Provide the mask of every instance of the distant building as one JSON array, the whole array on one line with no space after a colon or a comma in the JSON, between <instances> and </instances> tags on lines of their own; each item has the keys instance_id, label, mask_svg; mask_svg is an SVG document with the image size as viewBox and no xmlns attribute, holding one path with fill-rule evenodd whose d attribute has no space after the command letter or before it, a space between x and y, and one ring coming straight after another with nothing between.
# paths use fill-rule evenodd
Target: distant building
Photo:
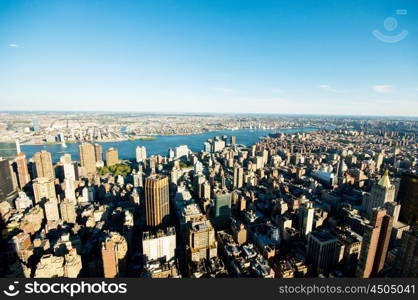
<instances>
[{"instance_id":1,"label":"distant building","mask_svg":"<svg viewBox=\"0 0 418 300\"><path fill-rule=\"evenodd\" d=\"M95 159L96 163L98 162L102 162L103 160L103 152L102 145L97 143L95 144L94 145Z\"/></svg>"},{"instance_id":2,"label":"distant building","mask_svg":"<svg viewBox=\"0 0 418 300\"><path fill-rule=\"evenodd\" d=\"M54 180L53 178L45 178L41 177L34 180L33 181L33 190L35 199L35 203L37 203L41 202L44 198L49 199L56 199L56 194Z\"/></svg>"},{"instance_id":3,"label":"distant building","mask_svg":"<svg viewBox=\"0 0 418 300\"><path fill-rule=\"evenodd\" d=\"M36 168L36 176L37 178L41 177L48 178L55 178L54 170L53 168L52 161L52 157L50 152L43 150L41 150L41 151L34 154L33 158Z\"/></svg>"},{"instance_id":4,"label":"distant building","mask_svg":"<svg viewBox=\"0 0 418 300\"><path fill-rule=\"evenodd\" d=\"M143 162L145 161L147 157L146 150L145 146L137 146L136 149L136 160L139 164L139 162Z\"/></svg>"},{"instance_id":5,"label":"distant building","mask_svg":"<svg viewBox=\"0 0 418 300\"><path fill-rule=\"evenodd\" d=\"M223 191L219 191L215 193L213 210L212 211L212 216L214 225L217 226L221 227L225 226L229 222L231 215L232 194L228 192Z\"/></svg>"},{"instance_id":6,"label":"distant building","mask_svg":"<svg viewBox=\"0 0 418 300\"><path fill-rule=\"evenodd\" d=\"M118 150L114 148L109 148L106 152L106 164L107 166L111 166L115 165L119 163L118 152Z\"/></svg>"},{"instance_id":7,"label":"distant building","mask_svg":"<svg viewBox=\"0 0 418 300\"><path fill-rule=\"evenodd\" d=\"M96 172L96 155L94 145L90 143L83 143L79 145L80 164L85 170L88 176L93 176Z\"/></svg>"}]
</instances>

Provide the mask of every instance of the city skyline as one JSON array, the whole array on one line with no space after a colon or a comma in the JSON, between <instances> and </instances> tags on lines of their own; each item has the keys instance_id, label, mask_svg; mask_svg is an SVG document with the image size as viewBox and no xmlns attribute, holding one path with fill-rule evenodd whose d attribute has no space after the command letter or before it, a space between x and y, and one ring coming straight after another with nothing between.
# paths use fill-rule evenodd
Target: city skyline
<instances>
[{"instance_id":1,"label":"city skyline","mask_svg":"<svg viewBox=\"0 0 418 300\"><path fill-rule=\"evenodd\" d=\"M418 60L417 19L417 3L413 1L378 1L342 3L338 1L315 2L315 10L311 1L288 3L281 1L265 1L261 4L249 1L203 2L182 1L174 3L158 2L148 3L107 1L103 3L76 1L58 4L53 1L1 1L0 6L0 110L50 110L123 111L175 113L211 112L343 115L418 116ZM408 35L397 43L384 42L373 35L374 29L394 36L407 29ZM392 27L386 21L391 17Z\"/></svg>"}]
</instances>

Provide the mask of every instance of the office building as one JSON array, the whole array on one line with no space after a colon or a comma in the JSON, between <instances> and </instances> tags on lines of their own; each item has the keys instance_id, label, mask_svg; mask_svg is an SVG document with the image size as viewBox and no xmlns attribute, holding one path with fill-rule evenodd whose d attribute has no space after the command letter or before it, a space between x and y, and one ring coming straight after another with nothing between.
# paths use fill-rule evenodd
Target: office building
<instances>
[{"instance_id":1,"label":"office building","mask_svg":"<svg viewBox=\"0 0 418 300\"><path fill-rule=\"evenodd\" d=\"M74 181L77 180L78 175L77 168L76 164L72 162L71 154L64 154L64 155L60 157L60 162L62 163L62 167L64 172L64 177L65 179L69 179Z\"/></svg>"},{"instance_id":2,"label":"office building","mask_svg":"<svg viewBox=\"0 0 418 300\"><path fill-rule=\"evenodd\" d=\"M240 188L243 186L244 172L243 168L240 166L241 165L235 164L233 168L233 185L234 189Z\"/></svg>"},{"instance_id":3,"label":"office building","mask_svg":"<svg viewBox=\"0 0 418 300\"><path fill-rule=\"evenodd\" d=\"M400 215L400 221L401 221L412 226L418 226L418 175L410 173L402 173L401 180L397 200L401 204Z\"/></svg>"},{"instance_id":4,"label":"office building","mask_svg":"<svg viewBox=\"0 0 418 300\"><path fill-rule=\"evenodd\" d=\"M109 148L106 152L106 166L112 166L118 164L119 164L118 150L114 148Z\"/></svg>"},{"instance_id":5,"label":"office building","mask_svg":"<svg viewBox=\"0 0 418 300\"><path fill-rule=\"evenodd\" d=\"M337 245L337 238L328 231L312 231L307 235L308 239L307 250L307 260L311 263L314 270L319 274L327 273L334 267L336 263Z\"/></svg>"},{"instance_id":6,"label":"office building","mask_svg":"<svg viewBox=\"0 0 418 300\"><path fill-rule=\"evenodd\" d=\"M58 205L58 203L56 199L49 199L42 205L44 206L45 216L46 220L52 222L60 220Z\"/></svg>"},{"instance_id":7,"label":"office building","mask_svg":"<svg viewBox=\"0 0 418 300\"><path fill-rule=\"evenodd\" d=\"M168 177L163 175L155 174L145 179L145 193L146 215L146 222L147 226L152 227L157 227L169 223L169 216L170 212L169 201L169 188Z\"/></svg>"},{"instance_id":8,"label":"office building","mask_svg":"<svg viewBox=\"0 0 418 300\"><path fill-rule=\"evenodd\" d=\"M212 212L212 218L213 222L216 227L223 227L227 225L229 223L231 215L231 210L232 194L228 192L222 191L218 191L215 193L214 200L214 204Z\"/></svg>"},{"instance_id":9,"label":"office building","mask_svg":"<svg viewBox=\"0 0 418 300\"><path fill-rule=\"evenodd\" d=\"M55 178L54 169L53 169L51 153L47 151L43 150L41 150L41 151L34 154L33 159L35 164L36 170L36 178L42 177L47 178Z\"/></svg>"},{"instance_id":10,"label":"office building","mask_svg":"<svg viewBox=\"0 0 418 300\"><path fill-rule=\"evenodd\" d=\"M59 207L62 221L69 223L75 224L77 215L76 212L76 207L73 202L67 199L64 199L64 200L60 202Z\"/></svg>"},{"instance_id":11,"label":"office building","mask_svg":"<svg viewBox=\"0 0 418 300\"><path fill-rule=\"evenodd\" d=\"M387 214L386 210L382 209L374 209L372 215L371 223L364 228L363 239L359 260L356 271L356 277L368 278L372 276L376 276L383 269L388 249L393 222L393 218Z\"/></svg>"},{"instance_id":12,"label":"office building","mask_svg":"<svg viewBox=\"0 0 418 300\"><path fill-rule=\"evenodd\" d=\"M79 145L80 164L85 170L87 175L90 176L94 175L96 172L96 158L94 145L90 143L83 143Z\"/></svg>"}]
</instances>

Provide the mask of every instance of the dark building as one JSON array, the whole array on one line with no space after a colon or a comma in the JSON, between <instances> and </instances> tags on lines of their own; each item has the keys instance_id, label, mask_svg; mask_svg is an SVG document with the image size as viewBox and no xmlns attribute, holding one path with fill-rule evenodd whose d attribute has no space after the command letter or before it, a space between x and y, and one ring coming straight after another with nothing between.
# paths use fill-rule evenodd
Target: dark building
<instances>
[{"instance_id":1,"label":"dark building","mask_svg":"<svg viewBox=\"0 0 418 300\"><path fill-rule=\"evenodd\" d=\"M400 221L408 224L414 226L418 225L418 176L410 173L404 173L401 177L401 181L399 190L398 195L398 201L401 205L400 217Z\"/></svg>"},{"instance_id":2,"label":"dark building","mask_svg":"<svg viewBox=\"0 0 418 300\"><path fill-rule=\"evenodd\" d=\"M0 202L6 200L12 200L13 198L16 194L16 192L14 188L11 170L9 161L7 160L0 160Z\"/></svg>"}]
</instances>

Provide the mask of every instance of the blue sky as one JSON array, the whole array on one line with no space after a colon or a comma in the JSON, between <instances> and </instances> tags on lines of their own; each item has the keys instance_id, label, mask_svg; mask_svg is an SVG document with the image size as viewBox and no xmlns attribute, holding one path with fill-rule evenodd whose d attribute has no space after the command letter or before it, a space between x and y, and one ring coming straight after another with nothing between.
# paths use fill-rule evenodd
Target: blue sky
<instances>
[{"instance_id":1,"label":"blue sky","mask_svg":"<svg viewBox=\"0 0 418 300\"><path fill-rule=\"evenodd\" d=\"M382 0L366 1L314 1L253 1L237 0L175 1L81 0L61 1L39 0L0 0L0 110L101 110L108 111L286 113L387 115L418 115L418 1L386 1ZM404 30L408 31L407 37L396 43L386 43L372 34L375 29L388 36L397 36ZM384 21L390 16L398 22L396 28L384 27Z\"/></svg>"}]
</instances>

